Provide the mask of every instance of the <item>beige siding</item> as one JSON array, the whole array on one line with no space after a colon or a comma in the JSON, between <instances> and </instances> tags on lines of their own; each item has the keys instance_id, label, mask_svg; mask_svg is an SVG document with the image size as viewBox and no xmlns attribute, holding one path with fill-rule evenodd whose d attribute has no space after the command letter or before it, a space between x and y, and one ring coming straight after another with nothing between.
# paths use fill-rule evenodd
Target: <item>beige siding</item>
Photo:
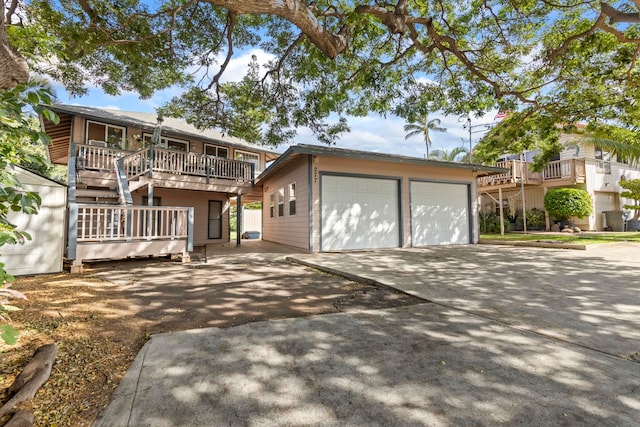
<instances>
[{"instance_id":1,"label":"beige siding","mask_svg":"<svg viewBox=\"0 0 640 427\"><path fill-rule=\"evenodd\" d=\"M320 175L324 172L328 172L400 178L402 182L401 203L401 213L403 238L402 247L411 247L410 207L409 184L410 179L418 179L451 182L471 184L472 204L471 208L472 212L471 217L473 234L471 242L477 242L478 238L477 225L477 213L475 199L475 176L471 170L458 168L430 166L358 159L333 157L314 156L312 164L313 226L313 250L317 251L320 246Z\"/></svg>"},{"instance_id":2,"label":"beige siding","mask_svg":"<svg viewBox=\"0 0 640 427\"><path fill-rule=\"evenodd\" d=\"M171 206L194 207L194 245L199 246L211 243L224 243L229 242L229 219L230 205L228 197L225 193L213 193L197 191L181 190L175 190L160 188L154 189L154 197L160 197L160 202L161 206ZM215 200L222 201L222 213L223 217L222 226L222 239L208 239L208 204L209 200ZM134 204L141 204L143 197L147 195L146 189L134 193Z\"/></svg>"},{"instance_id":3,"label":"beige siding","mask_svg":"<svg viewBox=\"0 0 640 427\"><path fill-rule=\"evenodd\" d=\"M308 157L302 156L293 165L276 175L263 182L263 240L270 241L304 249L309 249L309 220ZM270 218L270 195L280 189L284 189L284 216L278 217L278 210L276 204L274 218ZM293 216L289 214L288 197L288 185L294 182L296 183L296 212Z\"/></svg>"}]
</instances>

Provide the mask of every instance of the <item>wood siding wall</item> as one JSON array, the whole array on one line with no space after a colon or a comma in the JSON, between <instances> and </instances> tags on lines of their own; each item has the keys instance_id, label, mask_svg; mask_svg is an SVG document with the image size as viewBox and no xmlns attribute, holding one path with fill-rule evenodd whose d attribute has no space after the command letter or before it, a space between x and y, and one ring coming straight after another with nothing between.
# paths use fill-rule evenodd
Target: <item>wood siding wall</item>
<instances>
[{"instance_id":1,"label":"wood siding wall","mask_svg":"<svg viewBox=\"0 0 640 427\"><path fill-rule=\"evenodd\" d=\"M229 242L229 218L230 206L228 196L224 193L216 193L185 190L175 190L160 188L155 188L153 194L154 198L159 196L161 206L173 206L194 207L194 245L199 246L211 243L225 243ZM208 218L209 200L217 200L222 201L222 239L208 239ZM146 186L145 189L133 193L134 203L138 205L142 204L142 198L147 195Z\"/></svg>"},{"instance_id":2,"label":"wood siding wall","mask_svg":"<svg viewBox=\"0 0 640 427\"><path fill-rule=\"evenodd\" d=\"M263 240L269 241L309 250L309 193L308 156L301 156L294 164L278 174L263 182ZM270 195L281 189L284 189L284 216L278 217L278 208L276 203L274 217L270 218ZM289 184L296 182L296 215L289 215L288 194Z\"/></svg>"}]
</instances>

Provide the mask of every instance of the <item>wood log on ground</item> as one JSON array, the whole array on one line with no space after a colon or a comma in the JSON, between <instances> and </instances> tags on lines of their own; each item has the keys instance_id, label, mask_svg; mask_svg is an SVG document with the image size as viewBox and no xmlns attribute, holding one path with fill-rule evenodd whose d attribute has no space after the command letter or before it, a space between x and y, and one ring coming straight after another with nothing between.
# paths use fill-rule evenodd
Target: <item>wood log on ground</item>
<instances>
[{"instance_id":1,"label":"wood log on ground","mask_svg":"<svg viewBox=\"0 0 640 427\"><path fill-rule=\"evenodd\" d=\"M34 415L32 411L24 410L18 410L14 415L3 427L32 427L34 422Z\"/></svg>"},{"instance_id":2,"label":"wood log on ground","mask_svg":"<svg viewBox=\"0 0 640 427\"><path fill-rule=\"evenodd\" d=\"M11 395L13 395L0 409L0 418L5 416L14 412L14 407L18 404L33 398L38 390L46 381L49 377L57 352L57 348L56 344L47 344L37 349L33 357L16 379L9 389Z\"/></svg>"}]
</instances>

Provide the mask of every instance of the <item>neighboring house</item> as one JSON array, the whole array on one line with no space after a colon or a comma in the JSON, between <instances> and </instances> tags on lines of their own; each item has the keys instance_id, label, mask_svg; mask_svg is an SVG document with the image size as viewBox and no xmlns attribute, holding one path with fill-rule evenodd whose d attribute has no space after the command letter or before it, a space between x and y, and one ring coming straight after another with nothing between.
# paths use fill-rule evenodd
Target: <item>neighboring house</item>
<instances>
[{"instance_id":1,"label":"neighboring house","mask_svg":"<svg viewBox=\"0 0 640 427\"><path fill-rule=\"evenodd\" d=\"M262 187L263 201L263 239L315 252L322 251L406 247L447 244L462 244L477 243L478 229L476 206L476 177L505 171L500 168L343 149L311 145L297 145L291 147L274 162L259 178L256 185Z\"/></svg>"},{"instance_id":2,"label":"neighboring house","mask_svg":"<svg viewBox=\"0 0 640 427\"><path fill-rule=\"evenodd\" d=\"M497 166L509 169L507 173L480 178L478 184L481 197L481 209L486 212L491 211L498 213L501 202L505 213L511 208L522 212L522 194L524 193L525 210L544 209L544 196L549 188L566 187L585 189L590 195L593 203L593 212L589 217L582 219L574 219L574 224L584 230L601 231L606 227L605 211L621 211L626 202L620 198L621 187L619 185L619 180L640 178L640 170L637 165L630 165L626 159L614 156L600 148L579 141L579 137L572 135L563 135L561 140L566 148L560 154L559 158L550 162L542 172L532 172L529 167L535 153L525 153L523 162L519 156L498 162ZM553 223L547 218L546 230Z\"/></svg>"},{"instance_id":3,"label":"neighboring house","mask_svg":"<svg viewBox=\"0 0 640 427\"><path fill-rule=\"evenodd\" d=\"M186 258L193 245L222 244L229 242L229 219L230 205L259 201L261 195L254 196L254 180L269 162L278 157L277 153L213 131L201 131L179 119L166 118L160 123L155 114L139 113L69 105L57 105L51 108L59 115L61 121L57 125L41 117L43 129L53 138L48 148L49 159L55 164L68 164L68 237L66 257L72 261L72 271L80 271L83 260L127 257L140 255L181 254Z\"/></svg>"},{"instance_id":4,"label":"neighboring house","mask_svg":"<svg viewBox=\"0 0 640 427\"><path fill-rule=\"evenodd\" d=\"M63 268L63 253L66 233L65 222L67 189L65 185L20 167L12 166L12 171L25 190L38 193L41 199L41 205L37 214L31 215L20 212L8 212L8 220L17 226L18 230L28 232L32 239L26 240L24 244L13 245L7 244L0 247L0 261L5 264L5 270L12 275L25 275L59 273Z\"/></svg>"}]
</instances>

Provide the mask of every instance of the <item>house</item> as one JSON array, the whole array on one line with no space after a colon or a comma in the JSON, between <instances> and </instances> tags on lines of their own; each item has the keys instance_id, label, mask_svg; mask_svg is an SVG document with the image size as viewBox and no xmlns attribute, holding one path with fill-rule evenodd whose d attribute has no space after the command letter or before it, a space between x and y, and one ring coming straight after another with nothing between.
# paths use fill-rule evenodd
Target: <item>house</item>
<instances>
[{"instance_id":1,"label":"house","mask_svg":"<svg viewBox=\"0 0 640 427\"><path fill-rule=\"evenodd\" d=\"M640 168L636 165L632 165L623 157L615 156L592 144L586 144L575 135L564 135L560 138L564 148L557 159L550 162L542 172L534 172L529 168L536 152L532 152L499 161L496 166L507 168L509 172L480 178L478 184L482 210L486 212L492 211L497 213L515 209L521 212L524 198L525 210L544 209L544 196L550 188L565 187L585 189L590 195L593 203L593 212L589 217L582 219L574 219L574 224L583 230L602 231L607 227L605 212L614 211L622 211L624 204L630 202L621 199L620 194L622 190L619 184L619 180L640 178ZM546 229L549 230L553 220L547 217Z\"/></svg>"},{"instance_id":2,"label":"house","mask_svg":"<svg viewBox=\"0 0 640 427\"><path fill-rule=\"evenodd\" d=\"M41 204L37 214L29 215L19 212L8 212L7 219L17 226L19 231L25 231L31 236L31 240L26 240L24 244L12 245L7 244L0 248L0 262L5 263L5 269L9 274L18 275L48 274L61 272L63 268L63 257L65 229L66 198L67 190L66 186L36 173L14 165L10 170L26 190L38 193L41 199Z\"/></svg>"},{"instance_id":3,"label":"house","mask_svg":"<svg viewBox=\"0 0 640 427\"><path fill-rule=\"evenodd\" d=\"M153 114L56 104L52 109L61 117L57 124L41 117L42 127L52 139L47 152L52 163L68 165L68 222L66 256L72 263L72 271L80 271L83 260L127 257L141 255L181 254L186 260L194 245L222 244L229 243L229 216L231 203L239 205L260 200L261 194L255 195L254 180L278 154L272 151L214 131L201 131L179 119L157 117Z\"/></svg>"},{"instance_id":4,"label":"house","mask_svg":"<svg viewBox=\"0 0 640 427\"><path fill-rule=\"evenodd\" d=\"M263 239L315 252L322 251L407 247L447 244L468 244L478 242L478 229L476 206L476 178L506 171L500 168L458 163L312 145L296 145L289 148L257 179L256 186L262 187L263 205Z\"/></svg>"}]
</instances>

